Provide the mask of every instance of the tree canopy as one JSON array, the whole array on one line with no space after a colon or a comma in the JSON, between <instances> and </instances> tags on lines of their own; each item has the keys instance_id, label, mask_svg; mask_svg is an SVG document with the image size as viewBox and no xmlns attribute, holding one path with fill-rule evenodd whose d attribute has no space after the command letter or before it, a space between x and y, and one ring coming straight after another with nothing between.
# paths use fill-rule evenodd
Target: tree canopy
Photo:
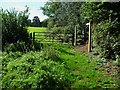
<instances>
[{"instance_id":1,"label":"tree canopy","mask_svg":"<svg viewBox=\"0 0 120 90\"><path fill-rule=\"evenodd\" d=\"M40 20L38 16L34 16L32 22L33 20L32 25L32 26L36 27L40 27L40 23L41 25Z\"/></svg>"}]
</instances>

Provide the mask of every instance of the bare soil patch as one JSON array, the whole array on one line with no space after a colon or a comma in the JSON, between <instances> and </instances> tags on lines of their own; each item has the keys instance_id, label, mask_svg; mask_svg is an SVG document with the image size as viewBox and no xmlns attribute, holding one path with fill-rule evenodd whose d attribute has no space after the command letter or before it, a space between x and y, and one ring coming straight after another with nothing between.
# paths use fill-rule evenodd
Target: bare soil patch
<instances>
[{"instance_id":1,"label":"bare soil patch","mask_svg":"<svg viewBox=\"0 0 120 90\"><path fill-rule=\"evenodd\" d=\"M81 51L87 53L88 53L88 44L83 44L85 45L78 45L75 47L74 48L75 51Z\"/></svg>"}]
</instances>

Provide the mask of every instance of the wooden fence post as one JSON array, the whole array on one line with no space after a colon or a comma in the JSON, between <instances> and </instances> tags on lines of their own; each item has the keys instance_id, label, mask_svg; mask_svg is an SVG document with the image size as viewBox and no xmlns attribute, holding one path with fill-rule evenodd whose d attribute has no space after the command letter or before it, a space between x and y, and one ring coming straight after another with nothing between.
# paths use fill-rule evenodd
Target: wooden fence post
<instances>
[{"instance_id":1,"label":"wooden fence post","mask_svg":"<svg viewBox=\"0 0 120 90\"><path fill-rule=\"evenodd\" d=\"M33 32L33 44L35 40L35 32Z\"/></svg>"},{"instance_id":2,"label":"wooden fence post","mask_svg":"<svg viewBox=\"0 0 120 90\"><path fill-rule=\"evenodd\" d=\"M77 26L75 26L74 38L74 46L76 46L77 38Z\"/></svg>"},{"instance_id":3,"label":"wooden fence post","mask_svg":"<svg viewBox=\"0 0 120 90\"><path fill-rule=\"evenodd\" d=\"M74 33L72 33L72 44L74 47Z\"/></svg>"},{"instance_id":4,"label":"wooden fence post","mask_svg":"<svg viewBox=\"0 0 120 90\"><path fill-rule=\"evenodd\" d=\"M91 26L89 21L89 34L88 47L88 52L91 52Z\"/></svg>"},{"instance_id":5,"label":"wooden fence post","mask_svg":"<svg viewBox=\"0 0 120 90\"><path fill-rule=\"evenodd\" d=\"M32 39L32 33L30 33L30 39Z\"/></svg>"}]
</instances>

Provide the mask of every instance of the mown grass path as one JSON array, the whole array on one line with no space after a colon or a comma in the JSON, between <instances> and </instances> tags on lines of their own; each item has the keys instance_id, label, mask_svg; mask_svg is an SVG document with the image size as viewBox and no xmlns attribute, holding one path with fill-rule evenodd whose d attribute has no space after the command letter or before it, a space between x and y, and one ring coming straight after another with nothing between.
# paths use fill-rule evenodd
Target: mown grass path
<instances>
[{"instance_id":1,"label":"mown grass path","mask_svg":"<svg viewBox=\"0 0 120 90\"><path fill-rule=\"evenodd\" d=\"M99 68L98 64L99 64L96 59L92 58L93 57L88 54L82 53L83 52L74 51L74 49L60 48L62 49L60 49L62 53L61 52L60 57L63 58L61 59L65 61L66 65L72 74L74 78L73 77L74 81L74 82L71 87L74 88L112 88L117 87L116 82L111 78L113 77L107 76L106 75L107 72L104 70L100 71Z\"/></svg>"}]
</instances>

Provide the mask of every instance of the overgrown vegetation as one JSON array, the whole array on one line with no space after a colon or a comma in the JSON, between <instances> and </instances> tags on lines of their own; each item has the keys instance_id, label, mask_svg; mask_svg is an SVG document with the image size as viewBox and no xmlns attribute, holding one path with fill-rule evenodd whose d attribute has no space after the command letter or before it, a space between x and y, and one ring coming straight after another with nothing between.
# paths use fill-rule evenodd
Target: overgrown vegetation
<instances>
[{"instance_id":1,"label":"overgrown vegetation","mask_svg":"<svg viewBox=\"0 0 120 90\"><path fill-rule=\"evenodd\" d=\"M4 55L3 56L3 75L2 80L3 84L3 88L19 88L28 89L32 88L37 89L45 89L50 88L57 89L61 88L61 89L66 87L70 87L70 75L67 69L64 68L64 64L58 63L60 62L55 62L51 60L47 60L45 56L44 58L44 54L41 53L43 52L30 52L22 55L19 53L13 53L8 56L8 54ZM15 56L17 57L14 57Z\"/></svg>"},{"instance_id":2,"label":"overgrown vegetation","mask_svg":"<svg viewBox=\"0 0 120 90\"><path fill-rule=\"evenodd\" d=\"M99 53L102 57L109 59L116 60L116 56L119 55L120 55L120 32L119 27L120 29L120 23L115 20L116 21L108 21L100 22L99 25L98 23L94 29L94 42L95 52L96 50L98 54Z\"/></svg>"},{"instance_id":3,"label":"overgrown vegetation","mask_svg":"<svg viewBox=\"0 0 120 90\"><path fill-rule=\"evenodd\" d=\"M51 88L56 90L56 89L80 88L111 88L118 87L116 82L110 77L103 76L107 72L102 72L96 69L97 67L98 61L97 63L95 59L92 59L90 63L89 62L90 56L83 53L75 52L68 46L60 44L53 44L48 46L51 46L44 49L40 52L29 52L25 54L24 54L21 52L17 52L8 54L4 52L3 55L3 64L2 62L3 70L2 80L3 84L3 88L19 88L28 89L32 88L39 89L46 89Z\"/></svg>"},{"instance_id":4,"label":"overgrown vegetation","mask_svg":"<svg viewBox=\"0 0 120 90\"><path fill-rule=\"evenodd\" d=\"M29 8L27 7L26 6L26 10L18 12L17 10L13 9L9 10L5 10L1 9L1 13L0 13L2 17L2 50L5 51L10 52L12 51L17 52L15 51L27 52L33 50L40 50L41 48L41 44L37 42L33 43L28 32L27 27L28 22L27 21L29 15L28 12Z\"/></svg>"},{"instance_id":5,"label":"overgrown vegetation","mask_svg":"<svg viewBox=\"0 0 120 90\"><path fill-rule=\"evenodd\" d=\"M92 27L93 53L100 57L93 56L92 53L88 54L83 53L75 51L73 46L69 45L65 45L60 43L42 43L35 41L33 42L28 32L41 31L45 31L46 28L31 27L27 27L28 25L28 16L29 16L28 12L29 8L27 7L25 11L18 12L14 9L10 11L1 9L0 14L2 17L2 21L3 25L2 28L3 38L2 36L3 42L3 48L2 56L2 71L0 74L2 76L2 80L0 84L3 88L28 89L41 89L45 90L49 89L56 90L67 90L75 88L82 89L90 88L95 89L102 88L106 88L110 89L111 88L115 89L120 88L119 76L119 72L113 72L109 75L110 70L105 71L107 66L109 69L108 61L112 60L111 61L118 69L119 71L120 63L120 14L119 7L120 3L107 3L101 2L97 3L93 2L85 2L83 3L79 2L75 3L69 2L47 2L42 9L45 15L49 16L48 23L45 22L47 25L47 30L52 31L55 33L64 33L64 35L70 33L74 33L75 26L77 28L77 32L80 37L80 43L86 42L88 35L88 30L85 25L90 20ZM114 69L110 63L110 69ZM30 31L26 30L29 29Z\"/></svg>"},{"instance_id":6,"label":"overgrown vegetation","mask_svg":"<svg viewBox=\"0 0 120 90\"><path fill-rule=\"evenodd\" d=\"M81 11L81 12L84 16L84 18L89 20L93 21L92 31L93 33L92 32L93 38L93 42L94 50L103 57L108 59L112 59L114 60L116 59L116 55L120 55L120 51L119 53L120 47L120 38L119 40L120 36L120 29L119 31L120 27L119 28L120 21L119 23L120 19L119 10L117 6L119 6L120 5L119 1L118 3L113 2L115 3L86 3L82 5L82 10L84 10L87 12Z\"/></svg>"},{"instance_id":7,"label":"overgrown vegetation","mask_svg":"<svg viewBox=\"0 0 120 90\"><path fill-rule=\"evenodd\" d=\"M28 8L24 11L18 12L14 9L8 10L3 10L3 8L1 13L2 15L2 38L3 36L2 41L2 45L4 49L4 46L11 43L15 43L19 41L20 42L22 41L27 43L27 42L31 41L29 39L29 35L26 28L27 24L28 12Z\"/></svg>"}]
</instances>

